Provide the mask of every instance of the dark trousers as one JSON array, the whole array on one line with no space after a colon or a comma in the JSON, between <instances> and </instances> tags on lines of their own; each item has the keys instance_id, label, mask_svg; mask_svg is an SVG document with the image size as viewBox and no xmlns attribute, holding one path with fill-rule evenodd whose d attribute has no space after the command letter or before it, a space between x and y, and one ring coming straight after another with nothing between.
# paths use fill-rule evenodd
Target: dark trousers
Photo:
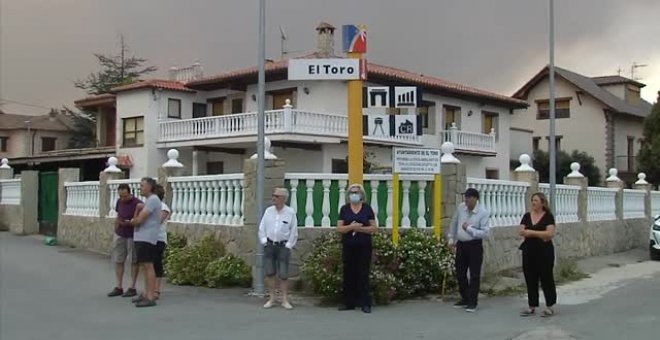
<instances>
[{"instance_id":1,"label":"dark trousers","mask_svg":"<svg viewBox=\"0 0 660 340\"><path fill-rule=\"evenodd\" d=\"M157 248L157 252L154 261L154 270L157 278L162 278L164 275L164 267L163 262L164 252L166 248L166 243L159 241L158 242L156 246Z\"/></svg>"},{"instance_id":2,"label":"dark trousers","mask_svg":"<svg viewBox=\"0 0 660 340\"><path fill-rule=\"evenodd\" d=\"M458 241L456 249L456 258L455 262L457 279L459 287L459 291L462 301L469 306L477 306L480 283L480 277L483 258L483 246L481 240L464 242ZM469 269L469 281L467 274Z\"/></svg>"},{"instance_id":3,"label":"dark trousers","mask_svg":"<svg viewBox=\"0 0 660 340\"><path fill-rule=\"evenodd\" d=\"M543 249L535 249L523 250L523 270L527 287L528 299L528 303L529 307L539 307L539 280L541 284L546 302L546 306L550 307L556 304L557 297L556 288L553 275L554 261L554 247L546 247Z\"/></svg>"},{"instance_id":4,"label":"dark trousers","mask_svg":"<svg viewBox=\"0 0 660 340\"><path fill-rule=\"evenodd\" d=\"M369 277L372 252L372 244L344 244L342 253L343 269L343 293L344 303L346 307L358 307L371 306Z\"/></svg>"}]
</instances>

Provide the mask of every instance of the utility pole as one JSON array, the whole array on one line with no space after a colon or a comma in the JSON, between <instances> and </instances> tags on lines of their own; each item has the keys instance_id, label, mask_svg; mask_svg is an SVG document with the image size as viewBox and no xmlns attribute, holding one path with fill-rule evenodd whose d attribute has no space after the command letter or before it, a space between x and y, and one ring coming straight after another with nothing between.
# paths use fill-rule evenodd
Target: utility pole
<instances>
[{"instance_id":1,"label":"utility pole","mask_svg":"<svg viewBox=\"0 0 660 340\"><path fill-rule=\"evenodd\" d=\"M258 62L258 85L257 94L258 116L257 147L257 176L256 187L257 215L257 223L260 223L265 209L264 204L265 174L264 175L265 161L265 61L265 0L259 0L259 15ZM264 248L258 235L258 227L254 237L256 238L257 250L255 256L256 270L253 285L254 293L258 295L265 295L263 262Z\"/></svg>"},{"instance_id":2,"label":"utility pole","mask_svg":"<svg viewBox=\"0 0 660 340\"><path fill-rule=\"evenodd\" d=\"M554 0L549 0L549 62L549 86L550 90L549 104L550 108L549 121L549 187L549 198L552 212L556 212L555 192L556 188L556 160L557 156L556 143L555 118L555 60L554 50L555 46L554 29Z\"/></svg>"}]
</instances>

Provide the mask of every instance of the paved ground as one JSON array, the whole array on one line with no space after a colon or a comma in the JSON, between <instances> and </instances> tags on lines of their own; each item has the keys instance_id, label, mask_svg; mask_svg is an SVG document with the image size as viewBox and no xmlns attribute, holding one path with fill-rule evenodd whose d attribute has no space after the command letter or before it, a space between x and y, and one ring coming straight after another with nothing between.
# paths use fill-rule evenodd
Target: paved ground
<instances>
[{"instance_id":1,"label":"paved ground","mask_svg":"<svg viewBox=\"0 0 660 340\"><path fill-rule=\"evenodd\" d=\"M532 318L522 319L516 315L526 301L521 297L493 298L481 299L479 313L470 314L451 308L450 304L436 301L414 301L378 308L370 316L357 312L338 312L333 308L323 308L299 303L292 312L283 309L261 310L262 301L245 295L245 290L217 290L169 286L164 291L164 299L157 308L135 309L126 298L108 298L104 295L112 285L112 268L107 258L74 250L45 246L36 239L0 233L0 340L48 339L53 340L156 339L160 340L179 339L266 339L270 340L323 339L458 339L462 340L477 339L650 339L660 337L660 263L636 262L644 258L643 253L605 258L599 262L619 264L596 272L589 279L563 287L559 291L558 315L551 319Z\"/></svg>"}]
</instances>

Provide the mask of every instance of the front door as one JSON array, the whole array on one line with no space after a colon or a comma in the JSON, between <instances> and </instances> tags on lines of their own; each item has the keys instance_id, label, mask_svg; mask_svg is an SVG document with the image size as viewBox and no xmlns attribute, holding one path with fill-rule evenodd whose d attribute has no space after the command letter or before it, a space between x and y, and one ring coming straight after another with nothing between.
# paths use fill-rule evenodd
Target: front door
<instances>
[{"instance_id":1,"label":"front door","mask_svg":"<svg viewBox=\"0 0 660 340\"><path fill-rule=\"evenodd\" d=\"M40 234L52 236L56 236L57 232L58 212L58 172L39 172L39 203L38 210L39 232Z\"/></svg>"}]
</instances>

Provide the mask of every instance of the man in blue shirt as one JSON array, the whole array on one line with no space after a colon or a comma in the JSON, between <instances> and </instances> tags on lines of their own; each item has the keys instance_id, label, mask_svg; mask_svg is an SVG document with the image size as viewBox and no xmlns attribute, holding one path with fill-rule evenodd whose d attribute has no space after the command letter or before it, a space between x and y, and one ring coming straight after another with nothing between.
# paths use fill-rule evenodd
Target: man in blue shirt
<instances>
[{"instance_id":1,"label":"man in blue shirt","mask_svg":"<svg viewBox=\"0 0 660 340\"><path fill-rule=\"evenodd\" d=\"M464 194L464 203L460 204L452 219L448 237L449 245L455 249L456 257L455 261L457 278L461 299L454 306L458 308L464 308L468 312L476 312L478 301L481 269L483 260L483 247L482 240L489 237L491 227L489 218L490 214L479 202L479 192L473 188L468 188ZM467 277L468 269L470 278Z\"/></svg>"}]
</instances>

